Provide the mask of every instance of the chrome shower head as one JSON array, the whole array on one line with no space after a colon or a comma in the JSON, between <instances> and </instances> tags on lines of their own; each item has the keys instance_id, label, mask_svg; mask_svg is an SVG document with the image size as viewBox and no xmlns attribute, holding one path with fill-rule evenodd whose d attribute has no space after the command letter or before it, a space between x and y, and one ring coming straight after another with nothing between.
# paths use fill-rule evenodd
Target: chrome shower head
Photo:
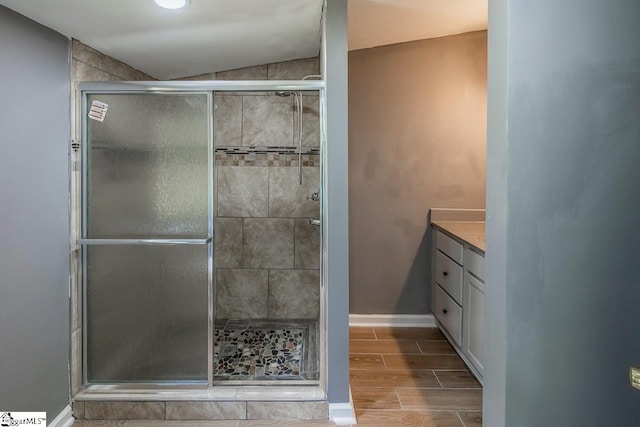
<instances>
[{"instance_id":1,"label":"chrome shower head","mask_svg":"<svg viewBox=\"0 0 640 427\"><path fill-rule=\"evenodd\" d=\"M281 97L288 97L292 95L292 92L288 92L280 91L279 92L275 92L275 95Z\"/></svg>"}]
</instances>

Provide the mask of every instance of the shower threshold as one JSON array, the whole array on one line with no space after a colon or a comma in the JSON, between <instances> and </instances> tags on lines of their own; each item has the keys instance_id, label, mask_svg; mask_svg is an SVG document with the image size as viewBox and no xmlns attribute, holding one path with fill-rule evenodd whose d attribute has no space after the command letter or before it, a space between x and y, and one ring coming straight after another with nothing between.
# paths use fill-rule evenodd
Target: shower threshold
<instances>
[{"instance_id":1,"label":"shower threshold","mask_svg":"<svg viewBox=\"0 0 640 427\"><path fill-rule=\"evenodd\" d=\"M141 383L137 385L88 385L74 396L73 401L207 401L233 400L250 401L260 401L264 400L283 401L311 401L326 400L326 395L323 389L319 386L292 385L288 386L251 386L199 387L184 385L169 385L151 384L147 387Z\"/></svg>"}]
</instances>

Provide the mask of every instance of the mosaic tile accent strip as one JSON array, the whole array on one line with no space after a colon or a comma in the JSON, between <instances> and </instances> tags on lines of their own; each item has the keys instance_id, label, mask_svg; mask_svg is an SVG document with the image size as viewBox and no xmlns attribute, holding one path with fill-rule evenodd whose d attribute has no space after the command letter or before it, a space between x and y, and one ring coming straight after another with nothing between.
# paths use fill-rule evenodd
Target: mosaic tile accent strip
<instances>
[{"instance_id":1,"label":"mosaic tile accent strip","mask_svg":"<svg viewBox=\"0 0 640 427\"><path fill-rule=\"evenodd\" d=\"M216 166L298 166L298 154L295 147L217 147L215 151ZM303 166L314 167L319 167L320 163L319 149L303 147L302 158L302 162Z\"/></svg>"},{"instance_id":2,"label":"mosaic tile accent strip","mask_svg":"<svg viewBox=\"0 0 640 427\"><path fill-rule=\"evenodd\" d=\"M303 366L303 360L305 336L305 329L301 328L279 329L259 328L239 329L215 329L214 342L214 380L303 380L301 373Z\"/></svg>"}]
</instances>

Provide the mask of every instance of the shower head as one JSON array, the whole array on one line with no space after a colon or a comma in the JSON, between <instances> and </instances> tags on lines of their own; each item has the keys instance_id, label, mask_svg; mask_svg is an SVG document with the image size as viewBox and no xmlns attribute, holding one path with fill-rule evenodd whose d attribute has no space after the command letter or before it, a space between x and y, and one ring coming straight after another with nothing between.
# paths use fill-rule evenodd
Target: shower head
<instances>
[{"instance_id":1,"label":"shower head","mask_svg":"<svg viewBox=\"0 0 640 427\"><path fill-rule=\"evenodd\" d=\"M288 92L278 91L280 92L275 92L275 95L281 97L288 97L292 95L292 92Z\"/></svg>"}]
</instances>

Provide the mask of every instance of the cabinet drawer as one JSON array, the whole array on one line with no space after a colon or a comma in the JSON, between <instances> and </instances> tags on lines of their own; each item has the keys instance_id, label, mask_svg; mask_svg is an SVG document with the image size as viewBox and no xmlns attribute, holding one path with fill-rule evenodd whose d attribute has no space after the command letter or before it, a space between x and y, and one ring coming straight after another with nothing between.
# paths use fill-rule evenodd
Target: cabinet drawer
<instances>
[{"instance_id":1,"label":"cabinet drawer","mask_svg":"<svg viewBox=\"0 0 640 427\"><path fill-rule=\"evenodd\" d=\"M441 251L459 264L461 265L463 262L463 245L450 237L439 231L436 231L436 247Z\"/></svg>"},{"instance_id":2,"label":"cabinet drawer","mask_svg":"<svg viewBox=\"0 0 640 427\"><path fill-rule=\"evenodd\" d=\"M435 272L435 279L438 284L451 295L456 302L462 305L462 293L463 271L462 267L439 251L436 251Z\"/></svg>"},{"instance_id":3,"label":"cabinet drawer","mask_svg":"<svg viewBox=\"0 0 640 427\"><path fill-rule=\"evenodd\" d=\"M484 275L484 256L477 253L467 248L465 250L464 265L466 269L476 277L483 281L485 280Z\"/></svg>"},{"instance_id":4,"label":"cabinet drawer","mask_svg":"<svg viewBox=\"0 0 640 427\"><path fill-rule=\"evenodd\" d=\"M457 345L461 346L462 330L462 309L440 286L436 285L435 287L434 304L434 314L438 319L442 326L446 330Z\"/></svg>"}]
</instances>

